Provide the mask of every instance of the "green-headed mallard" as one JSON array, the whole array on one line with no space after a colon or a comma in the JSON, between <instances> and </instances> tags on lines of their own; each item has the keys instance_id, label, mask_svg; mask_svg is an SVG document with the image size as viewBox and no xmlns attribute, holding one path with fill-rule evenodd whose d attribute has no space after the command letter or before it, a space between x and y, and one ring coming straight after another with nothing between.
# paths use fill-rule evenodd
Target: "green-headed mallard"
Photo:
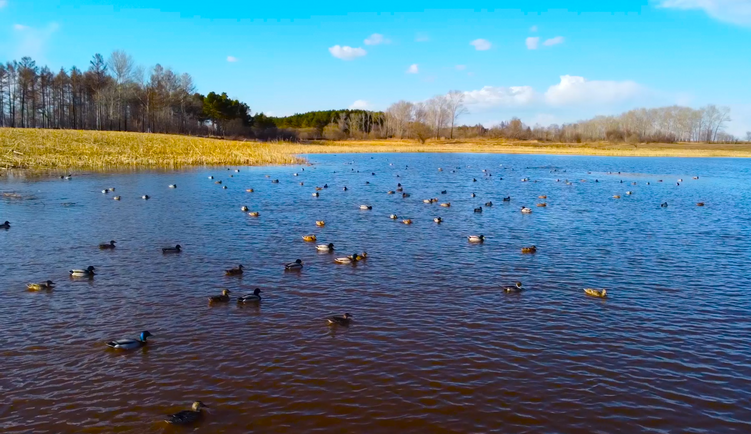
<instances>
[{"instance_id":1,"label":"green-headed mallard","mask_svg":"<svg viewBox=\"0 0 751 434\"><path fill-rule=\"evenodd\" d=\"M240 264L238 267L225 270L225 275L230 276L240 275L243 274L243 269L244 267Z\"/></svg>"},{"instance_id":2,"label":"green-headed mallard","mask_svg":"<svg viewBox=\"0 0 751 434\"><path fill-rule=\"evenodd\" d=\"M439 224L443 222L443 219L441 217L437 217L432 220L436 223L440 223Z\"/></svg>"},{"instance_id":3,"label":"green-headed mallard","mask_svg":"<svg viewBox=\"0 0 751 434\"><path fill-rule=\"evenodd\" d=\"M261 298L260 293L262 292L260 288L255 288L253 294L246 295L239 297L238 296L237 302L240 303L256 303L261 301Z\"/></svg>"},{"instance_id":4,"label":"green-headed mallard","mask_svg":"<svg viewBox=\"0 0 751 434\"><path fill-rule=\"evenodd\" d=\"M140 333L139 339L126 339L114 340L106 343L110 348L127 350L131 350L140 348L147 345L147 338L153 335L148 331L144 331Z\"/></svg>"},{"instance_id":5,"label":"green-headed mallard","mask_svg":"<svg viewBox=\"0 0 751 434\"><path fill-rule=\"evenodd\" d=\"M295 260L297 261L285 264L285 270L301 270L303 267L303 263L300 258Z\"/></svg>"},{"instance_id":6,"label":"green-headed mallard","mask_svg":"<svg viewBox=\"0 0 751 434\"><path fill-rule=\"evenodd\" d=\"M484 235L472 235L468 236L468 241L471 243L480 243L484 242L485 238Z\"/></svg>"},{"instance_id":7,"label":"green-headed mallard","mask_svg":"<svg viewBox=\"0 0 751 434\"><path fill-rule=\"evenodd\" d=\"M584 288L585 295L586 294L590 296L602 298L606 298L607 294L606 289L602 289Z\"/></svg>"},{"instance_id":8,"label":"green-headed mallard","mask_svg":"<svg viewBox=\"0 0 751 434\"><path fill-rule=\"evenodd\" d=\"M245 192L253 193L254 191L254 189L250 188L245 190L247 191Z\"/></svg>"},{"instance_id":9,"label":"green-headed mallard","mask_svg":"<svg viewBox=\"0 0 751 434\"><path fill-rule=\"evenodd\" d=\"M168 188L175 189L177 188L177 185L175 184L170 184L168 187Z\"/></svg>"},{"instance_id":10,"label":"green-headed mallard","mask_svg":"<svg viewBox=\"0 0 751 434\"><path fill-rule=\"evenodd\" d=\"M502 289L507 293L520 293L524 291L524 289L521 282L516 282L514 285L510 286L506 286Z\"/></svg>"},{"instance_id":11,"label":"green-headed mallard","mask_svg":"<svg viewBox=\"0 0 751 434\"><path fill-rule=\"evenodd\" d=\"M105 250L106 249L113 249L117 246L115 246L116 242L115 240L112 240L108 243L103 243L99 244L99 249Z\"/></svg>"},{"instance_id":12,"label":"green-headed mallard","mask_svg":"<svg viewBox=\"0 0 751 434\"><path fill-rule=\"evenodd\" d=\"M532 245L533 246L526 247L522 247L521 250L522 253L536 253L536 246Z\"/></svg>"},{"instance_id":13,"label":"green-headed mallard","mask_svg":"<svg viewBox=\"0 0 751 434\"><path fill-rule=\"evenodd\" d=\"M530 208L526 207L521 207L521 212L527 214L532 213L532 210Z\"/></svg>"},{"instance_id":14,"label":"green-headed mallard","mask_svg":"<svg viewBox=\"0 0 751 434\"><path fill-rule=\"evenodd\" d=\"M91 277L95 275L94 271L96 267L92 266L90 266L85 269L74 269L69 271L71 277Z\"/></svg>"},{"instance_id":15,"label":"green-headed mallard","mask_svg":"<svg viewBox=\"0 0 751 434\"><path fill-rule=\"evenodd\" d=\"M164 421L170 424L181 425L186 425L191 424L197 422L201 420L203 416L202 409L209 407L200 401L197 401L192 404L192 409L179 412L168 416Z\"/></svg>"},{"instance_id":16,"label":"green-headed mallard","mask_svg":"<svg viewBox=\"0 0 751 434\"><path fill-rule=\"evenodd\" d=\"M372 206L368 205L360 205L360 209L363 210L372 210Z\"/></svg>"},{"instance_id":17,"label":"green-headed mallard","mask_svg":"<svg viewBox=\"0 0 751 434\"><path fill-rule=\"evenodd\" d=\"M332 243L328 243L330 244L320 244L316 246L316 248L318 251L322 251L327 252L334 251L334 244Z\"/></svg>"},{"instance_id":18,"label":"green-headed mallard","mask_svg":"<svg viewBox=\"0 0 751 434\"><path fill-rule=\"evenodd\" d=\"M230 300L229 293L230 295L231 291L227 289L223 289L221 295L215 296L210 296L208 299L210 303L214 303L227 302Z\"/></svg>"},{"instance_id":19,"label":"green-headed mallard","mask_svg":"<svg viewBox=\"0 0 751 434\"><path fill-rule=\"evenodd\" d=\"M244 205L242 206L241 207L241 211L246 212L248 211L248 207Z\"/></svg>"},{"instance_id":20,"label":"green-headed mallard","mask_svg":"<svg viewBox=\"0 0 751 434\"><path fill-rule=\"evenodd\" d=\"M399 217L395 214L390 214L389 218L393 220L399 219L397 218Z\"/></svg>"},{"instance_id":21,"label":"green-headed mallard","mask_svg":"<svg viewBox=\"0 0 751 434\"><path fill-rule=\"evenodd\" d=\"M148 195L143 195L141 198L144 200L149 200L150 198L150 196Z\"/></svg>"},{"instance_id":22,"label":"green-headed mallard","mask_svg":"<svg viewBox=\"0 0 751 434\"><path fill-rule=\"evenodd\" d=\"M351 264L356 262L358 254L353 254L353 255L345 257L339 257L334 259L334 262L340 264Z\"/></svg>"},{"instance_id":23,"label":"green-headed mallard","mask_svg":"<svg viewBox=\"0 0 751 434\"><path fill-rule=\"evenodd\" d=\"M26 285L28 290L33 291L45 290L49 290L54 289L54 282L50 280L46 280L48 281L37 283L29 283Z\"/></svg>"},{"instance_id":24,"label":"green-headed mallard","mask_svg":"<svg viewBox=\"0 0 751 434\"><path fill-rule=\"evenodd\" d=\"M315 197L319 197L321 195L317 192L315 192L311 194L313 195L311 196Z\"/></svg>"},{"instance_id":25,"label":"green-headed mallard","mask_svg":"<svg viewBox=\"0 0 751 434\"><path fill-rule=\"evenodd\" d=\"M347 326L351 323L353 316L347 312L342 315L338 315L332 316L327 318L327 322L331 325L336 325Z\"/></svg>"},{"instance_id":26,"label":"green-headed mallard","mask_svg":"<svg viewBox=\"0 0 751 434\"><path fill-rule=\"evenodd\" d=\"M10 229L10 222L8 221L3 222L5 223L0 224L0 229Z\"/></svg>"},{"instance_id":27,"label":"green-headed mallard","mask_svg":"<svg viewBox=\"0 0 751 434\"><path fill-rule=\"evenodd\" d=\"M119 201L121 200L121 196L115 196L114 195L113 200Z\"/></svg>"},{"instance_id":28,"label":"green-headed mallard","mask_svg":"<svg viewBox=\"0 0 751 434\"><path fill-rule=\"evenodd\" d=\"M170 247L162 248L162 252L166 254L167 253L180 253L182 248L181 245L178 244L174 247Z\"/></svg>"}]
</instances>

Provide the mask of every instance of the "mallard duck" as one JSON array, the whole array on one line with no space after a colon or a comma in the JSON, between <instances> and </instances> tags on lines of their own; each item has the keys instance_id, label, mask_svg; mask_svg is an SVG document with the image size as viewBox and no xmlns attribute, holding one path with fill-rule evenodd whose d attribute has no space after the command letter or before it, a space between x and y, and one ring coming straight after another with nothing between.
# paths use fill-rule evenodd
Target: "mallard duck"
<instances>
[{"instance_id":1,"label":"mallard duck","mask_svg":"<svg viewBox=\"0 0 751 434\"><path fill-rule=\"evenodd\" d=\"M544 203L539 203L535 205L538 207L546 207L547 205L547 204L543 202Z\"/></svg>"},{"instance_id":2,"label":"mallard duck","mask_svg":"<svg viewBox=\"0 0 751 434\"><path fill-rule=\"evenodd\" d=\"M243 274L243 265L239 264L238 267L225 270L225 275L230 276L239 275Z\"/></svg>"},{"instance_id":3,"label":"mallard duck","mask_svg":"<svg viewBox=\"0 0 751 434\"><path fill-rule=\"evenodd\" d=\"M343 191L348 191L348 187L344 186L346 187L343 187Z\"/></svg>"},{"instance_id":4,"label":"mallard duck","mask_svg":"<svg viewBox=\"0 0 751 434\"><path fill-rule=\"evenodd\" d=\"M443 222L443 219L441 217L437 217L432 220L436 223L440 223L439 224Z\"/></svg>"},{"instance_id":5,"label":"mallard duck","mask_svg":"<svg viewBox=\"0 0 751 434\"><path fill-rule=\"evenodd\" d=\"M270 182L278 184L279 182L279 180L277 179L275 179Z\"/></svg>"},{"instance_id":6,"label":"mallard duck","mask_svg":"<svg viewBox=\"0 0 751 434\"><path fill-rule=\"evenodd\" d=\"M252 217L259 217L260 215L260 213L256 211L257 212L249 212L248 215Z\"/></svg>"},{"instance_id":7,"label":"mallard duck","mask_svg":"<svg viewBox=\"0 0 751 434\"><path fill-rule=\"evenodd\" d=\"M372 206L368 205L361 205L360 208L362 210L372 210Z\"/></svg>"},{"instance_id":8,"label":"mallard duck","mask_svg":"<svg viewBox=\"0 0 751 434\"><path fill-rule=\"evenodd\" d=\"M696 203L696 206L702 207L705 206L704 202L700 202Z\"/></svg>"},{"instance_id":9,"label":"mallard duck","mask_svg":"<svg viewBox=\"0 0 751 434\"><path fill-rule=\"evenodd\" d=\"M34 291L45 290L50 290L54 288L54 282L50 280L46 280L48 281L37 283L29 283L26 285L28 290Z\"/></svg>"},{"instance_id":10,"label":"mallard duck","mask_svg":"<svg viewBox=\"0 0 751 434\"><path fill-rule=\"evenodd\" d=\"M241 171L239 169L235 169L235 173L239 173Z\"/></svg>"},{"instance_id":11,"label":"mallard duck","mask_svg":"<svg viewBox=\"0 0 751 434\"><path fill-rule=\"evenodd\" d=\"M485 238L484 235L472 235L468 236L468 241L471 243L480 243L484 242Z\"/></svg>"},{"instance_id":12,"label":"mallard duck","mask_svg":"<svg viewBox=\"0 0 751 434\"><path fill-rule=\"evenodd\" d=\"M181 245L178 244L174 247L172 247L162 248L162 252L165 253L180 253L182 248L181 249Z\"/></svg>"},{"instance_id":13,"label":"mallard duck","mask_svg":"<svg viewBox=\"0 0 751 434\"><path fill-rule=\"evenodd\" d=\"M527 214L532 213L532 210L530 208L526 207L521 207L521 212Z\"/></svg>"},{"instance_id":14,"label":"mallard duck","mask_svg":"<svg viewBox=\"0 0 751 434\"><path fill-rule=\"evenodd\" d=\"M114 340L106 343L110 348L128 350L138 349L147 345L147 338L153 336L149 331L144 331L140 333L139 339L128 339Z\"/></svg>"},{"instance_id":15,"label":"mallard duck","mask_svg":"<svg viewBox=\"0 0 751 434\"><path fill-rule=\"evenodd\" d=\"M216 181L215 180L215 184L222 184L222 181L220 180Z\"/></svg>"},{"instance_id":16,"label":"mallard duck","mask_svg":"<svg viewBox=\"0 0 751 434\"><path fill-rule=\"evenodd\" d=\"M149 200L150 198L150 196L148 195L143 195L141 198L144 200Z\"/></svg>"},{"instance_id":17,"label":"mallard duck","mask_svg":"<svg viewBox=\"0 0 751 434\"><path fill-rule=\"evenodd\" d=\"M0 224L0 229L10 229L10 222L8 221L3 222L5 223Z\"/></svg>"},{"instance_id":18,"label":"mallard duck","mask_svg":"<svg viewBox=\"0 0 751 434\"><path fill-rule=\"evenodd\" d=\"M105 189L101 191L103 194L108 194L109 192L109 190L107 189Z\"/></svg>"},{"instance_id":19,"label":"mallard duck","mask_svg":"<svg viewBox=\"0 0 751 434\"><path fill-rule=\"evenodd\" d=\"M668 203L666 202L662 202L664 203L661 203L660 207L664 208L668 207Z\"/></svg>"},{"instance_id":20,"label":"mallard duck","mask_svg":"<svg viewBox=\"0 0 751 434\"><path fill-rule=\"evenodd\" d=\"M113 249L117 246L115 246L116 242L115 240L112 240L108 243L103 243L99 244L99 249L105 250L106 249Z\"/></svg>"},{"instance_id":21,"label":"mallard duck","mask_svg":"<svg viewBox=\"0 0 751 434\"><path fill-rule=\"evenodd\" d=\"M210 296L208 299L210 303L219 302L228 302L230 299L229 295L231 291L227 289L223 289L221 295L215 296Z\"/></svg>"},{"instance_id":22,"label":"mallard duck","mask_svg":"<svg viewBox=\"0 0 751 434\"><path fill-rule=\"evenodd\" d=\"M693 180L697 180L700 178L697 176L693 176L692 178Z\"/></svg>"},{"instance_id":23,"label":"mallard duck","mask_svg":"<svg viewBox=\"0 0 751 434\"><path fill-rule=\"evenodd\" d=\"M391 191L391 190L386 193L390 195L395 194L395 191Z\"/></svg>"},{"instance_id":24,"label":"mallard duck","mask_svg":"<svg viewBox=\"0 0 751 434\"><path fill-rule=\"evenodd\" d=\"M522 253L536 253L536 246L532 245L533 246L526 247L522 247L521 250Z\"/></svg>"},{"instance_id":25,"label":"mallard duck","mask_svg":"<svg viewBox=\"0 0 751 434\"><path fill-rule=\"evenodd\" d=\"M293 176L296 176L294 177L298 176L298 173L293 173Z\"/></svg>"},{"instance_id":26,"label":"mallard duck","mask_svg":"<svg viewBox=\"0 0 751 434\"><path fill-rule=\"evenodd\" d=\"M210 408L204 404L200 401L197 401L192 404L192 409L179 412L168 416L164 421L170 424L181 425L186 425L194 423L202 419L203 415L201 410L204 408Z\"/></svg>"},{"instance_id":27,"label":"mallard duck","mask_svg":"<svg viewBox=\"0 0 751 434\"><path fill-rule=\"evenodd\" d=\"M348 264L355 263L357 260L358 254L355 253L350 256L344 257L339 257L334 259L334 262L340 264Z\"/></svg>"},{"instance_id":28,"label":"mallard duck","mask_svg":"<svg viewBox=\"0 0 751 434\"><path fill-rule=\"evenodd\" d=\"M316 246L317 251L322 251L327 252L334 251L334 244L332 243L328 243L330 244L320 244Z\"/></svg>"},{"instance_id":29,"label":"mallard duck","mask_svg":"<svg viewBox=\"0 0 751 434\"><path fill-rule=\"evenodd\" d=\"M585 295L586 294L590 296L602 298L606 298L607 294L606 289L602 289L584 288Z\"/></svg>"},{"instance_id":30,"label":"mallard duck","mask_svg":"<svg viewBox=\"0 0 751 434\"><path fill-rule=\"evenodd\" d=\"M294 262L293 262L285 264L285 269L288 270L301 270L303 267L303 262L299 259L298 259Z\"/></svg>"},{"instance_id":31,"label":"mallard duck","mask_svg":"<svg viewBox=\"0 0 751 434\"><path fill-rule=\"evenodd\" d=\"M479 208L474 208L474 213L482 213L483 211L481 207L477 207Z\"/></svg>"},{"instance_id":32,"label":"mallard duck","mask_svg":"<svg viewBox=\"0 0 751 434\"><path fill-rule=\"evenodd\" d=\"M439 167L438 170L439 171L443 171L443 169Z\"/></svg>"},{"instance_id":33,"label":"mallard duck","mask_svg":"<svg viewBox=\"0 0 751 434\"><path fill-rule=\"evenodd\" d=\"M622 197L619 195L614 195L613 198L615 199L619 199Z\"/></svg>"},{"instance_id":34,"label":"mallard duck","mask_svg":"<svg viewBox=\"0 0 751 434\"><path fill-rule=\"evenodd\" d=\"M403 199L404 198L407 198L411 196L411 194L405 192L405 193L402 194Z\"/></svg>"},{"instance_id":35,"label":"mallard duck","mask_svg":"<svg viewBox=\"0 0 751 434\"><path fill-rule=\"evenodd\" d=\"M523 291L524 289L521 282L517 282L512 286L506 286L503 288L506 293L519 293Z\"/></svg>"},{"instance_id":36,"label":"mallard duck","mask_svg":"<svg viewBox=\"0 0 751 434\"><path fill-rule=\"evenodd\" d=\"M91 277L95 275L94 271L96 267L92 266L90 266L85 269L74 269L69 271L71 277Z\"/></svg>"},{"instance_id":37,"label":"mallard duck","mask_svg":"<svg viewBox=\"0 0 751 434\"><path fill-rule=\"evenodd\" d=\"M486 202L485 205L487 207L492 207L493 205L492 201L488 201L490 202Z\"/></svg>"},{"instance_id":38,"label":"mallard duck","mask_svg":"<svg viewBox=\"0 0 751 434\"><path fill-rule=\"evenodd\" d=\"M208 179L212 180L215 178L212 176L208 176Z\"/></svg>"},{"instance_id":39,"label":"mallard duck","mask_svg":"<svg viewBox=\"0 0 751 434\"><path fill-rule=\"evenodd\" d=\"M427 204L428 204L432 203L432 199L424 199L423 202Z\"/></svg>"},{"instance_id":40,"label":"mallard duck","mask_svg":"<svg viewBox=\"0 0 751 434\"><path fill-rule=\"evenodd\" d=\"M398 219L398 216L395 214L390 214L389 217L390 219L394 220Z\"/></svg>"},{"instance_id":41,"label":"mallard duck","mask_svg":"<svg viewBox=\"0 0 751 434\"><path fill-rule=\"evenodd\" d=\"M403 192L403 186L402 188L401 186L397 188L396 191L399 192Z\"/></svg>"},{"instance_id":42,"label":"mallard duck","mask_svg":"<svg viewBox=\"0 0 751 434\"><path fill-rule=\"evenodd\" d=\"M509 202L511 201L511 197L509 196L504 198L501 200L504 202Z\"/></svg>"},{"instance_id":43,"label":"mallard duck","mask_svg":"<svg viewBox=\"0 0 751 434\"><path fill-rule=\"evenodd\" d=\"M115 196L114 195L113 200L119 201L121 200L121 196Z\"/></svg>"},{"instance_id":44,"label":"mallard duck","mask_svg":"<svg viewBox=\"0 0 751 434\"><path fill-rule=\"evenodd\" d=\"M356 260L358 261L362 261L366 260L368 256L367 252L363 252L362 254L357 254L356 256Z\"/></svg>"},{"instance_id":45,"label":"mallard duck","mask_svg":"<svg viewBox=\"0 0 751 434\"><path fill-rule=\"evenodd\" d=\"M347 326L351 323L353 316L347 312L342 315L338 315L327 318L327 322L331 325L336 325Z\"/></svg>"},{"instance_id":46,"label":"mallard duck","mask_svg":"<svg viewBox=\"0 0 751 434\"><path fill-rule=\"evenodd\" d=\"M443 207L451 207L451 203L447 202L448 203L441 203L440 206Z\"/></svg>"},{"instance_id":47,"label":"mallard duck","mask_svg":"<svg viewBox=\"0 0 751 434\"><path fill-rule=\"evenodd\" d=\"M472 198L475 198L476 196L475 192L474 194L473 192L471 195Z\"/></svg>"},{"instance_id":48,"label":"mallard duck","mask_svg":"<svg viewBox=\"0 0 751 434\"><path fill-rule=\"evenodd\" d=\"M302 236L302 239L307 242L313 242L317 239L315 235L309 234L311 235L306 235Z\"/></svg>"},{"instance_id":49,"label":"mallard duck","mask_svg":"<svg viewBox=\"0 0 751 434\"><path fill-rule=\"evenodd\" d=\"M317 191L321 191L324 189L321 187L315 187L315 190Z\"/></svg>"},{"instance_id":50,"label":"mallard duck","mask_svg":"<svg viewBox=\"0 0 751 434\"><path fill-rule=\"evenodd\" d=\"M222 189L227 189L227 188L226 184L225 186L222 186Z\"/></svg>"},{"instance_id":51,"label":"mallard duck","mask_svg":"<svg viewBox=\"0 0 751 434\"><path fill-rule=\"evenodd\" d=\"M545 195L541 195L537 197L540 199L547 199L547 196Z\"/></svg>"},{"instance_id":52,"label":"mallard duck","mask_svg":"<svg viewBox=\"0 0 751 434\"><path fill-rule=\"evenodd\" d=\"M260 288L255 288L253 294L246 295L239 297L238 296L237 302L240 303L256 303L261 301L261 298L260 293L262 292Z\"/></svg>"},{"instance_id":53,"label":"mallard duck","mask_svg":"<svg viewBox=\"0 0 751 434\"><path fill-rule=\"evenodd\" d=\"M403 221L402 219L402 223L407 225L411 225L413 223L411 219L404 219Z\"/></svg>"},{"instance_id":54,"label":"mallard duck","mask_svg":"<svg viewBox=\"0 0 751 434\"><path fill-rule=\"evenodd\" d=\"M248 211L248 207L243 205L242 207L241 205L241 211L246 212Z\"/></svg>"},{"instance_id":55,"label":"mallard duck","mask_svg":"<svg viewBox=\"0 0 751 434\"><path fill-rule=\"evenodd\" d=\"M177 185L175 184L170 184L168 187L168 188L175 189L177 188Z\"/></svg>"},{"instance_id":56,"label":"mallard duck","mask_svg":"<svg viewBox=\"0 0 751 434\"><path fill-rule=\"evenodd\" d=\"M325 221L316 221L316 226L321 227L325 226Z\"/></svg>"},{"instance_id":57,"label":"mallard duck","mask_svg":"<svg viewBox=\"0 0 751 434\"><path fill-rule=\"evenodd\" d=\"M254 192L254 189L250 188L251 189L246 189L246 193L247 192L251 193Z\"/></svg>"},{"instance_id":58,"label":"mallard duck","mask_svg":"<svg viewBox=\"0 0 751 434\"><path fill-rule=\"evenodd\" d=\"M447 190L443 190L442 189L441 194L447 194Z\"/></svg>"},{"instance_id":59,"label":"mallard duck","mask_svg":"<svg viewBox=\"0 0 751 434\"><path fill-rule=\"evenodd\" d=\"M627 191L626 194L626 195L630 195L633 193L631 191Z\"/></svg>"},{"instance_id":60,"label":"mallard duck","mask_svg":"<svg viewBox=\"0 0 751 434\"><path fill-rule=\"evenodd\" d=\"M315 197L319 197L321 195L317 192L315 192L311 194L313 195L311 196Z\"/></svg>"},{"instance_id":61,"label":"mallard duck","mask_svg":"<svg viewBox=\"0 0 751 434\"><path fill-rule=\"evenodd\" d=\"M473 182L477 182L478 181L474 178L473 177Z\"/></svg>"}]
</instances>

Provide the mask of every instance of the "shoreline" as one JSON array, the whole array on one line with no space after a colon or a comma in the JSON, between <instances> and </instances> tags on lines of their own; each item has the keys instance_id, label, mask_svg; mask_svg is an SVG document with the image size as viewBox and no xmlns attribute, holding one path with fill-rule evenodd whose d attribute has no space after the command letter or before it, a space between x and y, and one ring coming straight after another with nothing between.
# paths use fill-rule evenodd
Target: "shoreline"
<instances>
[{"instance_id":1,"label":"shoreline","mask_svg":"<svg viewBox=\"0 0 751 434\"><path fill-rule=\"evenodd\" d=\"M314 141L303 143L242 141L160 134L92 131L24 129L0 128L0 175L15 172L29 174L55 173L60 174L71 171L98 172L109 171L170 170L197 167L226 166L265 166L303 164L308 162L299 155L312 154L400 153L468 153L632 157L723 158L751 158L751 143L727 144L694 143L650 144L632 144L603 142L591 143L551 143L515 141L496 139L448 140L432 140L422 144L412 141L391 139L350 141Z\"/></svg>"}]
</instances>

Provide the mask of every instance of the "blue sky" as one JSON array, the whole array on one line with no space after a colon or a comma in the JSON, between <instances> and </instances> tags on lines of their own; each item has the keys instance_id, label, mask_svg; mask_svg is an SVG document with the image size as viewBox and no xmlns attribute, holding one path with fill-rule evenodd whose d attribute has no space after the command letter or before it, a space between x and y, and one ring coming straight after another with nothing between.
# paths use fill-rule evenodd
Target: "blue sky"
<instances>
[{"instance_id":1,"label":"blue sky","mask_svg":"<svg viewBox=\"0 0 751 434\"><path fill-rule=\"evenodd\" d=\"M739 136L751 130L751 0L520 1L445 2L440 0L403 2L384 0L377 2L284 2L224 1L212 3L184 0L99 0L57 1L0 0L0 62L29 55L54 69L75 65L85 69L92 55L122 48L147 68L159 63L193 76L199 92L224 91L248 103L253 111L282 115L311 110L350 107L381 109L398 100L420 101L451 90L464 90L470 113L462 122L492 124L516 115L528 124L569 122L599 114L613 114L635 107L680 104L696 107L709 103L731 106L733 120L727 130Z\"/></svg>"}]
</instances>

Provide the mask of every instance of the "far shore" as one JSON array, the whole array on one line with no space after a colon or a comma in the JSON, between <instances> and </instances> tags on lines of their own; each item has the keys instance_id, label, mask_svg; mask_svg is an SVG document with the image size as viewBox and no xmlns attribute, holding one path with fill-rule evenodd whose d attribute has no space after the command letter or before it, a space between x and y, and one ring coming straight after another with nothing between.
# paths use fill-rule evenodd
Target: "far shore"
<instances>
[{"instance_id":1,"label":"far shore","mask_svg":"<svg viewBox=\"0 0 751 434\"><path fill-rule=\"evenodd\" d=\"M67 130L52 130L0 128L0 170L43 171L96 171L171 168L226 165L237 166L284 165L305 163L303 154L388 153L469 153L529 154L635 157L693 157L697 158L718 157L751 158L751 143L727 144L703 143L662 143L636 144L601 142L591 143L558 143L496 139L480 139L430 140L423 144L411 140L314 141L303 143L243 141L160 134Z\"/></svg>"}]
</instances>

